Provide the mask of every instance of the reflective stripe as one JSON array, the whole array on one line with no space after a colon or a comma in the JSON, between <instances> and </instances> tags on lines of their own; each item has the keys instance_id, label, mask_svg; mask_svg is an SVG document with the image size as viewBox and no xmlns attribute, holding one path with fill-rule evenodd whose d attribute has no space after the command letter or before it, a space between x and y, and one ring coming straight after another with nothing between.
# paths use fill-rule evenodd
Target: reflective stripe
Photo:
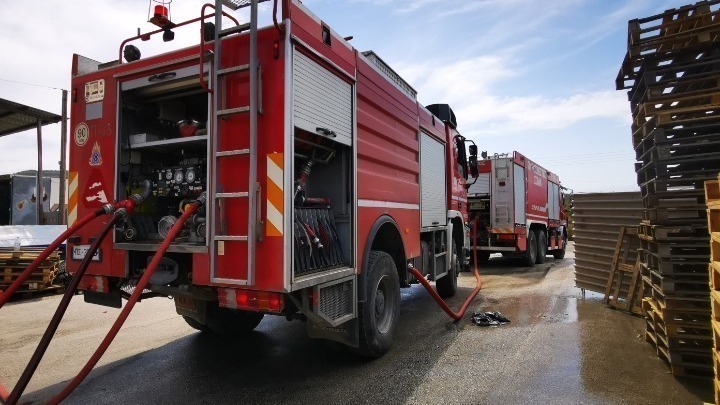
<instances>
[{"instance_id":1,"label":"reflective stripe","mask_svg":"<svg viewBox=\"0 0 720 405\"><path fill-rule=\"evenodd\" d=\"M419 204L412 204L393 202L386 201L368 200L358 200L358 206L361 207L389 208L419 210Z\"/></svg>"},{"instance_id":2,"label":"reflective stripe","mask_svg":"<svg viewBox=\"0 0 720 405\"><path fill-rule=\"evenodd\" d=\"M283 168L284 160L282 153L273 153L267 155L267 183L266 236L283 236L284 199L284 188L283 181L284 173Z\"/></svg>"},{"instance_id":3,"label":"reflective stripe","mask_svg":"<svg viewBox=\"0 0 720 405\"><path fill-rule=\"evenodd\" d=\"M77 210L78 202L78 196L77 192L78 188L78 172L73 172L69 172L68 199L68 226L72 226L77 219L78 214Z\"/></svg>"},{"instance_id":4,"label":"reflective stripe","mask_svg":"<svg viewBox=\"0 0 720 405\"><path fill-rule=\"evenodd\" d=\"M491 228L490 231L491 233L495 233L510 234L514 233L514 230L511 228L505 227L503 228Z\"/></svg>"},{"instance_id":5,"label":"reflective stripe","mask_svg":"<svg viewBox=\"0 0 720 405\"><path fill-rule=\"evenodd\" d=\"M218 288L218 303L220 307L236 309L237 307L236 297L236 293L235 289L227 288Z\"/></svg>"}]
</instances>

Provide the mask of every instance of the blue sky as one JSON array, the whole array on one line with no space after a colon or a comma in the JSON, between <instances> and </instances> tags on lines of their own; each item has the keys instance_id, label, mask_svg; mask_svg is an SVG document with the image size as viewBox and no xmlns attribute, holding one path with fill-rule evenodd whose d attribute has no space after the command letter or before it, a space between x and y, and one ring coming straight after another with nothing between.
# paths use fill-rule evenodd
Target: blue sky
<instances>
[{"instance_id":1,"label":"blue sky","mask_svg":"<svg viewBox=\"0 0 720 405\"><path fill-rule=\"evenodd\" d=\"M458 130L490 153L520 151L548 169L558 173L564 185L578 192L636 190L633 152L630 139L630 112L624 91L616 91L614 81L627 46L627 20L643 17L688 3L684 1L633 0L623 1L599 0L305 0L306 5L343 36L355 36L351 42L358 50L374 50L415 88L422 104L449 103L458 115ZM24 1L8 0L0 17L0 38L5 56L0 74L0 96L56 112L60 112L60 92L55 90L6 82L10 80L61 88L69 88L71 55L75 52L104 62L116 57L118 44L141 27L144 32L153 28L147 22L147 2L138 0L35 1L30 9ZM34 168L34 132L0 138L0 174ZM46 128L44 168L56 169L59 151L59 125ZM174 0L172 10L176 21L196 16L203 1ZM173 47L197 43L197 33L192 28L190 33L178 31ZM140 44L145 55L167 50L167 44L158 41ZM263 19L267 21L269 3L263 3ZM31 24L21 22L30 18Z\"/></svg>"}]
</instances>

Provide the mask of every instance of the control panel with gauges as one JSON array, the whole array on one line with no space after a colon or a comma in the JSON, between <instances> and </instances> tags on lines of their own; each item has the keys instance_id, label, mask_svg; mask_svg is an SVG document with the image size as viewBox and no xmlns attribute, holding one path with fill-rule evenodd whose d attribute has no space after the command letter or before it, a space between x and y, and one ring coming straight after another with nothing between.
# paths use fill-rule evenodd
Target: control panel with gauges
<instances>
[{"instance_id":1,"label":"control panel with gauges","mask_svg":"<svg viewBox=\"0 0 720 405\"><path fill-rule=\"evenodd\" d=\"M199 195L204 191L205 185L205 165L181 165L156 169L153 177L152 188L153 195L159 197L182 197Z\"/></svg>"}]
</instances>

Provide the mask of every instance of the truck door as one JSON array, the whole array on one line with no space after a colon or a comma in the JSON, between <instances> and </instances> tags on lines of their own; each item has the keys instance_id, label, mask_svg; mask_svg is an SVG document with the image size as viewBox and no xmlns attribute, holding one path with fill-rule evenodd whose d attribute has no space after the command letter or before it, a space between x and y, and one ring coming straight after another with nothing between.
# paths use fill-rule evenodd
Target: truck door
<instances>
[{"instance_id":1,"label":"truck door","mask_svg":"<svg viewBox=\"0 0 720 405\"><path fill-rule=\"evenodd\" d=\"M492 168L492 183L491 206L491 228L499 228L504 232L510 232L514 227L514 214L513 191L514 187L513 178L513 163L511 158L498 158L493 161Z\"/></svg>"}]
</instances>

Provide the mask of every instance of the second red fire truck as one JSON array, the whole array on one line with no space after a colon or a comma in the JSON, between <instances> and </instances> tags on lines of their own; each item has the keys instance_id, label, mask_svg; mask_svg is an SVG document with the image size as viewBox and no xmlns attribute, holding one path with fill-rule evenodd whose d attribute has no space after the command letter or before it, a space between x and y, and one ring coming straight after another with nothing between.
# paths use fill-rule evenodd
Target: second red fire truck
<instances>
[{"instance_id":1,"label":"second red fire truck","mask_svg":"<svg viewBox=\"0 0 720 405\"><path fill-rule=\"evenodd\" d=\"M478 223L477 236L473 248L477 250L478 261L487 261L492 253L501 253L505 256L520 258L526 266L544 263L548 254L559 260L564 257L568 238L567 227L567 217L564 205L564 195L558 176L545 169L518 152L513 152L512 155L507 154L488 156L478 162L480 175L470 187L468 194L468 206L470 213L470 224Z\"/></svg>"}]
</instances>

